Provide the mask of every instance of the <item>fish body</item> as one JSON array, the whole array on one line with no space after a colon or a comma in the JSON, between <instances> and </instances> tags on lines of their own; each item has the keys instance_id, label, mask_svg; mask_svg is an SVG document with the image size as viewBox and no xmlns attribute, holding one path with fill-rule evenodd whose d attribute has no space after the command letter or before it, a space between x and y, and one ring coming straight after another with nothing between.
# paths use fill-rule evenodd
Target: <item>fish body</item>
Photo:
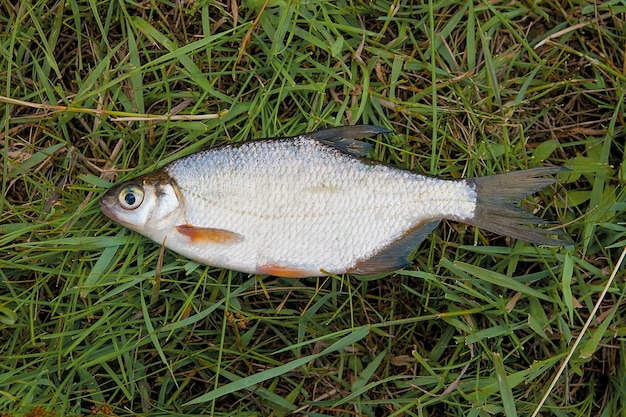
<instances>
[{"instance_id":1,"label":"fish body","mask_svg":"<svg viewBox=\"0 0 626 417\"><path fill-rule=\"evenodd\" d=\"M546 237L547 231L524 224L540 224L544 221L515 207L509 200L521 198L555 181L542 176L558 172L559 168L541 168L489 177L463 180L447 180L423 175L363 159L369 145L355 139L389 131L373 126L350 126L324 130L287 139L267 139L209 149L180 159L155 172L120 185L108 191L101 202L103 212L112 219L193 260L206 264L245 272L292 277L320 276L326 274L383 272L399 269L409 264L409 255L443 218L474 224L507 235L537 243L560 244L564 242Z\"/></svg>"}]
</instances>

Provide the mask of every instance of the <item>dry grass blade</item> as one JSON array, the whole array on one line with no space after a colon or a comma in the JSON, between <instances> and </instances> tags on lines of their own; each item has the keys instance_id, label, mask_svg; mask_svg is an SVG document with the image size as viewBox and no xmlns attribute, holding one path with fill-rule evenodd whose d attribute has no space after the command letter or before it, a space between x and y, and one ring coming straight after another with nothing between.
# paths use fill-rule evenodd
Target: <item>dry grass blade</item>
<instances>
[{"instance_id":1,"label":"dry grass blade","mask_svg":"<svg viewBox=\"0 0 626 417\"><path fill-rule=\"evenodd\" d=\"M596 320L598 311L605 299L606 294L613 285L618 272L621 267L626 256L626 248L625 246L611 274L597 300L589 316L571 347L567 355L560 366L541 400L537 405L531 416L534 417L540 413L541 409L552 392L552 391L565 370L569 366L569 362L574 354L577 352L580 344L587 331L591 325L592 321Z\"/></svg>"},{"instance_id":2,"label":"dry grass blade","mask_svg":"<svg viewBox=\"0 0 626 417\"><path fill-rule=\"evenodd\" d=\"M45 110L52 112L59 112L82 113L106 117L115 122L124 121L150 121L154 122L177 121L198 121L216 119L226 116L229 110L225 110L218 113L212 114L176 115L132 114L128 113L96 109L68 106L63 106L29 102L8 97L0 96L0 102L27 107ZM48 113L46 117L50 116Z\"/></svg>"}]
</instances>

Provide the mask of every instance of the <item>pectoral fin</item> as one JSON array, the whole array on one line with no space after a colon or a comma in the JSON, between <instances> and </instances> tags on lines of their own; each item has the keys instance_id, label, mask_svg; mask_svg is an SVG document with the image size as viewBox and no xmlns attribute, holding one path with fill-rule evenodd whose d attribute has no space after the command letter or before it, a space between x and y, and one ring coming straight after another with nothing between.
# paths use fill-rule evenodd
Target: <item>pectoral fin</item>
<instances>
[{"instance_id":1,"label":"pectoral fin","mask_svg":"<svg viewBox=\"0 0 626 417\"><path fill-rule=\"evenodd\" d=\"M420 223L372 257L358 261L356 265L346 272L357 274L369 274L394 271L405 267L411 264L409 257L419 243L421 243L433 230L439 224L438 220L426 223Z\"/></svg>"},{"instance_id":2,"label":"pectoral fin","mask_svg":"<svg viewBox=\"0 0 626 417\"><path fill-rule=\"evenodd\" d=\"M236 243L242 241L244 237L236 233L222 229L197 227L189 224L176 226L176 230L181 234L189 238L192 243L207 243L230 244Z\"/></svg>"}]
</instances>

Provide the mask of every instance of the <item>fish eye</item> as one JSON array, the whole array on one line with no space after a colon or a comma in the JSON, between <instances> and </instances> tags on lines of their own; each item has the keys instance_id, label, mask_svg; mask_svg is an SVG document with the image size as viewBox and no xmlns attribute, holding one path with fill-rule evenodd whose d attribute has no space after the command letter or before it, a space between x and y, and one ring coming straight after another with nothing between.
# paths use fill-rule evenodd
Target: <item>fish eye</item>
<instances>
[{"instance_id":1,"label":"fish eye","mask_svg":"<svg viewBox=\"0 0 626 417\"><path fill-rule=\"evenodd\" d=\"M121 190L118 196L118 200L121 207L127 210L131 210L135 209L139 207L143 201L144 196L144 192L142 188L138 185L133 184L125 187Z\"/></svg>"}]
</instances>

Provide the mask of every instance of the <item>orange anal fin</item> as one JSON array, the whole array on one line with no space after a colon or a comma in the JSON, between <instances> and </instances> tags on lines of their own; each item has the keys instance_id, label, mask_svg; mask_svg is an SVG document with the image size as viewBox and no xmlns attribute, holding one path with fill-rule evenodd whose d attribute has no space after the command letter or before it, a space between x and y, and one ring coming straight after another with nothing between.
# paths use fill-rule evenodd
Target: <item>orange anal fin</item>
<instances>
[{"instance_id":1,"label":"orange anal fin","mask_svg":"<svg viewBox=\"0 0 626 417\"><path fill-rule=\"evenodd\" d=\"M208 243L229 244L236 243L243 240L244 237L234 232L222 229L198 227L186 224L187 225L182 225L176 226L176 230L181 234L189 238L192 243Z\"/></svg>"},{"instance_id":2,"label":"orange anal fin","mask_svg":"<svg viewBox=\"0 0 626 417\"><path fill-rule=\"evenodd\" d=\"M310 270L300 269L293 267L283 266L275 264L266 264L257 267L256 272L258 274L262 274L288 278L302 278L323 275L319 272L315 273Z\"/></svg>"}]
</instances>

